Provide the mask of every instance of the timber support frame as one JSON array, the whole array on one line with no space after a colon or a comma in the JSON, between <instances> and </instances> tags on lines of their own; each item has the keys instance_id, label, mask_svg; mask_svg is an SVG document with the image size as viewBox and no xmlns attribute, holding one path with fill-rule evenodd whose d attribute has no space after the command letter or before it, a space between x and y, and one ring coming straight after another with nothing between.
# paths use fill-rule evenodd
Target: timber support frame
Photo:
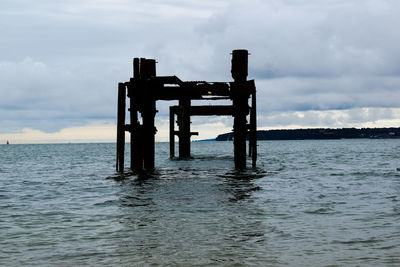
<instances>
[{"instance_id":1,"label":"timber support frame","mask_svg":"<svg viewBox=\"0 0 400 267\"><path fill-rule=\"evenodd\" d=\"M256 167L257 153L256 97L256 90L254 80L247 80L248 70L248 50L241 49L232 51L232 66L231 71L234 82L181 81L177 76L156 76L156 63L155 59L133 58L133 77L127 82L118 84L117 140L116 171L124 172L125 138L125 131L130 132L131 170L136 171L155 169L155 135L157 131L155 127L156 100L178 100L178 106L170 106L170 131L169 135L170 147L170 157L175 158L175 136L179 137L179 158L190 158L190 140L192 135L198 135L198 132L191 132L191 116L209 116L213 115L234 117L233 133L234 137L234 160L236 169L246 169L246 140L249 140L249 156L252 160L252 166ZM233 105L222 105L192 106L191 100L222 100L220 99L231 100ZM130 99L129 103L130 123L126 123L126 97ZM175 131L175 117L179 128ZM251 105L248 104L251 98ZM249 122L246 120L249 115Z\"/></svg>"}]
</instances>

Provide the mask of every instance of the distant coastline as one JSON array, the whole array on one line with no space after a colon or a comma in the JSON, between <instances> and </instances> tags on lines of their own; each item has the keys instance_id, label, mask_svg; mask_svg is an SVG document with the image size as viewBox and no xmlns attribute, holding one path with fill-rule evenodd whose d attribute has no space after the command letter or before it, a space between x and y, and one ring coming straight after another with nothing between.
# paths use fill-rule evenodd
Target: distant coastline
<instances>
[{"instance_id":1,"label":"distant coastline","mask_svg":"<svg viewBox=\"0 0 400 267\"><path fill-rule=\"evenodd\" d=\"M324 139L322 140L331 139L358 139L362 138L373 139L391 139L400 138L400 127L397 128L394 127L390 128L363 128L359 129L355 128L342 128L338 129L326 128L301 129L283 130L261 130L257 131L257 139L260 140L317 140ZM216 141L233 141L233 132L227 133L221 134L216 137Z\"/></svg>"}]
</instances>

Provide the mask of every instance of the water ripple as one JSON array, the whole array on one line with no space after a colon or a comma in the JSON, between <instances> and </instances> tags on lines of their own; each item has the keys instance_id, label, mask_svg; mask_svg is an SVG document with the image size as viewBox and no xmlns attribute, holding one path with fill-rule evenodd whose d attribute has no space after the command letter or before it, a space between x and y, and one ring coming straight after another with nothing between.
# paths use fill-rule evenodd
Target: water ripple
<instances>
[{"instance_id":1,"label":"water ripple","mask_svg":"<svg viewBox=\"0 0 400 267\"><path fill-rule=\"evenodd\" d=\"M0 147L0 266L73 266L127 266L136 265L215 266L396 266L400 264L399 250L400 238L398 223L400 219L399 195L400 191L399 154L400 140L327 140L323 141L276 141L260 142L258 167L240 171L234 170L231 142L193 143L193 157L188 160L169 160L168 144L157 143L156 170L148 172L130 172L127 167L125 174L114 173L115 144L10 145ZM126 166L130 163L127 145Z\"/></svg>"}]
</instances>

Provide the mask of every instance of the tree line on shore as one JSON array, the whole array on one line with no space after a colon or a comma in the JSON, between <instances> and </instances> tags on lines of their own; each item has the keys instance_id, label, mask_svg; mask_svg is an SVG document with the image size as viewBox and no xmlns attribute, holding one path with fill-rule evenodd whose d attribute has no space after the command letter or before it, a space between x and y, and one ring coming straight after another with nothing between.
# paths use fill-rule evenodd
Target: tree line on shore
<instances>
[{"instance_id":1,"label":"tree line on shore","mask_svg":"<svg viewBox=\"0 0 400 267\"><path fill-rule=\"evenodd\" d=\"M326 128L299 129L277 130L261 130L257 131L257 140L301 140L324 139L349 139L364 138L373 139L396 138L400 138L400 127L397 128L393 127L391 128L363 128L359 129L355 128L342 128L338 129ZM215 141L233 141L233 132L218 135Z\"/></svg>"}]
</instances>

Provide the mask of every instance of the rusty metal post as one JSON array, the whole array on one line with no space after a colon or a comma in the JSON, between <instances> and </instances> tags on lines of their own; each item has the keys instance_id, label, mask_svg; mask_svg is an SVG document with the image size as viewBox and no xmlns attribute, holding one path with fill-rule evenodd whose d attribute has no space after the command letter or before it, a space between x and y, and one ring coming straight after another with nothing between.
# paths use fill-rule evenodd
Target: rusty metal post
<instances>
[{"instance_id":1,"label":"rusty metal post","mask_svg":"<svg viewBox=\"0 0 400 267\"><path fill-rule=\"evenodd\" d=\"M179 125L179 157L182 158L189 158L190 156L190 140L191 136L190 127L190 110L191 100L189 99L180 99L179 102L178 127Z\"/></svg>"},{"instance_id":2,"label":"rusty metal post","mask_svg":"<svg viewBox=\"0 0 400 267\"><path fill-rule=\"evenodd\" d=\"M117 144L116 167L116 171L119 172L123 172L124 170L124 164L125 142L125 120L126 98L126 89L124 83L119 83L118 86L118 90L117 123Z\"/></svg>"},{"instance_id":3,"label":"rusty metal post","mask_svg":"<svg viewBox=\"0 0 400 267\"><path fill-rule=\"evenodd\" d=\"M248 113L248 94L241 92L240 87L241 83L245 83L247 79L248 61L248 50L232 50L232 67L231 71L234 81L232 89L232 99L234 110L234 124L233 128L234 134L234 153L235 169L246 169L246 144L247 124L246 117Z\"/></svg>"}]
</instances>

